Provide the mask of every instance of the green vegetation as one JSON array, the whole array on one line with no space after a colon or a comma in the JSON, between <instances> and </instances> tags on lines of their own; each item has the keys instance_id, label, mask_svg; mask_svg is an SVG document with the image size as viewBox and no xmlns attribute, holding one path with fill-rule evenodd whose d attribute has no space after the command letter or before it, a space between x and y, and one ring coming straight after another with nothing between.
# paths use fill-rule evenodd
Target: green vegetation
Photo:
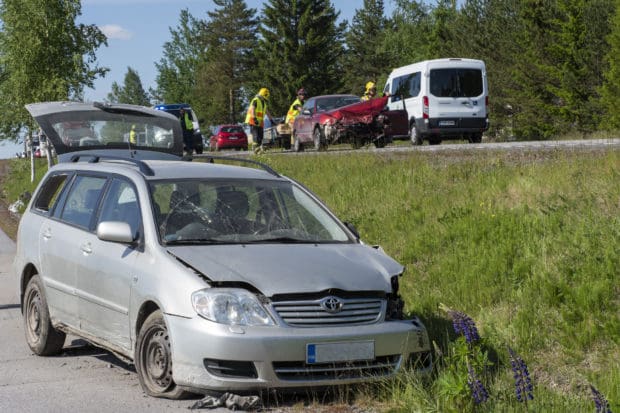
<instances>
[{"instance_id":1,"label":"green vegetation","mask_svg":"<svg viewBox=\"0 0 620 413\"><path fill-rule=\"evenodd\" d=\"M256 156L284 174L302 182L326 202L338 216L355 224L367 243L378 244L408 268L401 282L401 293L407 304L407 311L421 316L435 345L435 369L427 378L405 371L394 380L353 389L353 396L358 403L372 403L387 411L486 412L543 412L596 411L589 384L605 395L613 412L620 410L620 276L620 151L583 152L557 151L519 153L491 152L477 153L465 150L442 154L417 152L386 155L362 153L327 153L320 156L281 156L268 153ZM511 362L510 347L527 365L533 386L533 401L517 402ZM29 185L28 162L13 160L11 178L5 181L5 191L12 200ZM473 344L453 331L452 318L446 308L466 315L475 321L481 340ZM476 405L467 382L470 365L488 392L488 400Z\"/></svg>"}]
</instances>

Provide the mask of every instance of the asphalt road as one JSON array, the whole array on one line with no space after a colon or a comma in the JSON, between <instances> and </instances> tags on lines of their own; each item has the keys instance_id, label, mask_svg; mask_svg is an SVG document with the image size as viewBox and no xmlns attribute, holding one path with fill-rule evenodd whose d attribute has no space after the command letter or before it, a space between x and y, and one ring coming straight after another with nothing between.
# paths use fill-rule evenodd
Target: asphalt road
<instances>
[{"instance_id":1,"label":"asphalt road","mask_svg":"<svg viewBox=\"0 0 620 413\"><path fill-rule=\"evenodd\" d=\"M199 399L174 401L148 397L142 391L132 365L127 365L109 353L68 335L63 353L55 357L38 357L31 352L25 341L17 291L17 277L12 274L11 267L15 250L15 243L0 230L0 413L21 412L159 412L186 411ZM220 408L211 412L229 412L229 409Z\"/></svg>"}]
</instances>

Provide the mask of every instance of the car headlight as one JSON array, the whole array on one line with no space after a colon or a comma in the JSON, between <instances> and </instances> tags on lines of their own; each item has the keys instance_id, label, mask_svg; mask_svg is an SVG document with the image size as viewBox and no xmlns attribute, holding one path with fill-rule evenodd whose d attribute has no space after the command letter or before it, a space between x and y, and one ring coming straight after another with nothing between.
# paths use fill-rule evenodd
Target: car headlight
<instances>
[{"instance_id":1,"label":"car headlight","mask_svg":"<svg viewBox=\"0 0 620 413\"><path fill-rule=\"evenodd\" d=\"M269 326L274 324L272 319L254 294L242 289L228 289L213 288L196 291L192 295L192 303L197 314L207 319L218 323L230 325L259 326Z\"/></svg>"}]
</instances>

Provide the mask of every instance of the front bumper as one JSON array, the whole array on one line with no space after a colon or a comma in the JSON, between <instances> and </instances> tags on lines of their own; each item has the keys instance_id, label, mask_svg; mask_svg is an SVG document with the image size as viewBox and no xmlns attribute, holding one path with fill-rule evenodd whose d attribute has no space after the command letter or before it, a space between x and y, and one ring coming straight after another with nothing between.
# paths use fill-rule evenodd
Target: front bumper
<instances>
[{"instance_id":1,"label":"front bumper","mask_svg":"<svg viewBox=\"0 0 620 413\"><path fill-rule=\"evenodd\" d=\"M198 317L190 319L167 315L166 319L172 343L173 379L179 386L199 392L203 390L220 391L248 391L272 388L294 388L319 387L361 382L392 376L409 360L417 360L416 368L423 371L430 369L430 344L426 330L418 319L386 322L366 325L313 328L265 327L250 327L230 326L214 323ZM363 342L373 342L375 360L306 364L307 344Z\"/></svg>"}]
</instances>

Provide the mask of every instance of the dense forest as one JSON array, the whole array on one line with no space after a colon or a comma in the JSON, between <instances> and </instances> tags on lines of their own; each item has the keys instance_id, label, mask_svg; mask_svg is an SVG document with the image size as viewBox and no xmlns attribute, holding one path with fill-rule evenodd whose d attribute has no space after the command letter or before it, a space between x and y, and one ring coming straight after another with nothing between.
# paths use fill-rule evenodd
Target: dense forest
<instances>
[{"instance_id":1,"label":"dense forest","mask_svg":"<svg viewBox=\"0 0 620 413\"><path fill-rule=\"evenodd\" d=\"M367 80L376 80L380 89L391 69L418 61L444 57L465 57L485 60L487 69L491 127L486 136L492 140L535 140L552 139L567 133L577 133L584 137L598 131L617 130L620 126L620 13L619 0L443 0L432 1L393 0L393 13L386 15L384 0L364 0L363 8L357 9L351 21L343 21L330 0L266 0L260 10L249 8L244 0L213 0L215 8L199 18L182 9L158 60L156 88L146 91L141 84L139 74L130 67L122 84L114 84L107 98L112 102L147 104L162 102L189 102L210 124L242 121L247 102L261 86L271 90L271 110L274 115L284 115L298 88L303 87L312 95L341 92L361 94ZM96 26L74 25L75 17L80 14L80 0L5 0L0 3L0 103L4 114L0 126L5 136L28 125L28 115L22 110L23 104L35 101L81 98L84 87L89 87L97 76L104 76L107 69L97 66L95 50L107 41ZM40 66L41 59L50 64Z\"/></svg>"}]
</instances>

